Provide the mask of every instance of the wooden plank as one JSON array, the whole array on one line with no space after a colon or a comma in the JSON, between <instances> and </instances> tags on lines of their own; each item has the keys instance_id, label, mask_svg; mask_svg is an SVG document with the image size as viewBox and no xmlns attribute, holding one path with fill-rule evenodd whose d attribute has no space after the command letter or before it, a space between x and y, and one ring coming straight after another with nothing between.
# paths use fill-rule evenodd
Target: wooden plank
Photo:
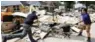
<instances>
[{"instance_id":1,"label":"wooden plank","mask_svg":"<svg viewBox=\"0 0 95 42\"><path fill-rule=\"evenodd\" d=\"M77 32L81 32L79 31L81 30L75 27L72 27L70 28Z\"/></svg>"}]
</instances>

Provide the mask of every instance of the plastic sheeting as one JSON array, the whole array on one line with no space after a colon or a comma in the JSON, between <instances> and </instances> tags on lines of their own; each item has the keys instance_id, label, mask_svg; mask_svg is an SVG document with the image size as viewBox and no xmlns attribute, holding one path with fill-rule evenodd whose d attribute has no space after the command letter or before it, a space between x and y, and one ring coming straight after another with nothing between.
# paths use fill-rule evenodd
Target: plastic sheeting
<instances>
[{"instance_id":1,"label":"plastic sheeting","mask_svg":"<svg viewBox=\"0 0 95 42\"><path fill-rule=\"evenodd\" d=\"M24 17L26 18L29 14L26 14L21 12L16 12L11 15L15 16L19 16Z\"/></svg>"}]
</instances>

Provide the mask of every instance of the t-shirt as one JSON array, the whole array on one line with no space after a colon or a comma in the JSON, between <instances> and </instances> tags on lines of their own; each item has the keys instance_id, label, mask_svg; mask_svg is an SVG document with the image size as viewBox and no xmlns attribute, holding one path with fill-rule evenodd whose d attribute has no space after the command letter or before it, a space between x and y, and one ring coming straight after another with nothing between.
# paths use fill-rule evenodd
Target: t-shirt
<instances>
[{"instance_id":1,"label":"t-shirt","mask_svg":"<svg viewBox=\"0 0 95 42\"><path fill-rule=\"evenodd\" d=\"M33 22L36 18L37 20L37 15L35 14L29 14L25 20L24 23L29 25L33 24Z\"/></svg>"},{"instance_id":2,"label":"t-shirt","mask_svg":"<svg viewBox=\"0 0 95 42\"><path fill-rule=\"evenodd\" d=\"M87 13L82 13L82 15L81 13L82 19L84 23L85 24L91 24L91 20L89 14Z\"/></svg>"}]
</instances>

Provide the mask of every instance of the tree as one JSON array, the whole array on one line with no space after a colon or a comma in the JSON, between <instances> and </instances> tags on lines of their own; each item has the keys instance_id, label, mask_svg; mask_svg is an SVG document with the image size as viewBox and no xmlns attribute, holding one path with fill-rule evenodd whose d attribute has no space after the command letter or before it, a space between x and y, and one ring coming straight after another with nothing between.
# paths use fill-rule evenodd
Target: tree
<instances>
[{"instance_id":1,"label":"tree","mask_svg":"<svg viewBox=\"0 0 95 42\"><path fill-rule=\"evenodd\" d=\"M74 2L75 1L64 1L65 5L66 11L70 11L70 8L73 8Z\"/></svg>"}]
</instances>

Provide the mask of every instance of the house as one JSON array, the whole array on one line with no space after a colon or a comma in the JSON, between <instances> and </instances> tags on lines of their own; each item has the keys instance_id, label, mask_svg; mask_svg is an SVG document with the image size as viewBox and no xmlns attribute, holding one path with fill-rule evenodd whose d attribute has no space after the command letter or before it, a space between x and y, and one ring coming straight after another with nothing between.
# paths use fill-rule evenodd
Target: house
<instances>
[{"instance_id":1,"label":"house","mask_svg":"<svg viewBox=\"0 0 95 42\"><path fill-rule=\"evenodd\" d=\"M3 11L5 8L10 7L11 8L13 12L19 12L24 10L22 9L26 9L24 8L22 8L27 5L28 6L32 5L36 7L42 6L41 5L39 1L1 1L1 10ZM23 4L24 6L22 6Z\"/></svg>"},{"instance_id":2,"label":"house","mask_svg":"<svg viewBox=\"0 0 95 42\"><path fill-rule=\"evenodd\" d=\"M21 4L20 1L1 1L1 10L3 10L8 7L11 8L12 12L16 12L21 11L21 7L20 9Z\"/></svg>"}]
</instances>

